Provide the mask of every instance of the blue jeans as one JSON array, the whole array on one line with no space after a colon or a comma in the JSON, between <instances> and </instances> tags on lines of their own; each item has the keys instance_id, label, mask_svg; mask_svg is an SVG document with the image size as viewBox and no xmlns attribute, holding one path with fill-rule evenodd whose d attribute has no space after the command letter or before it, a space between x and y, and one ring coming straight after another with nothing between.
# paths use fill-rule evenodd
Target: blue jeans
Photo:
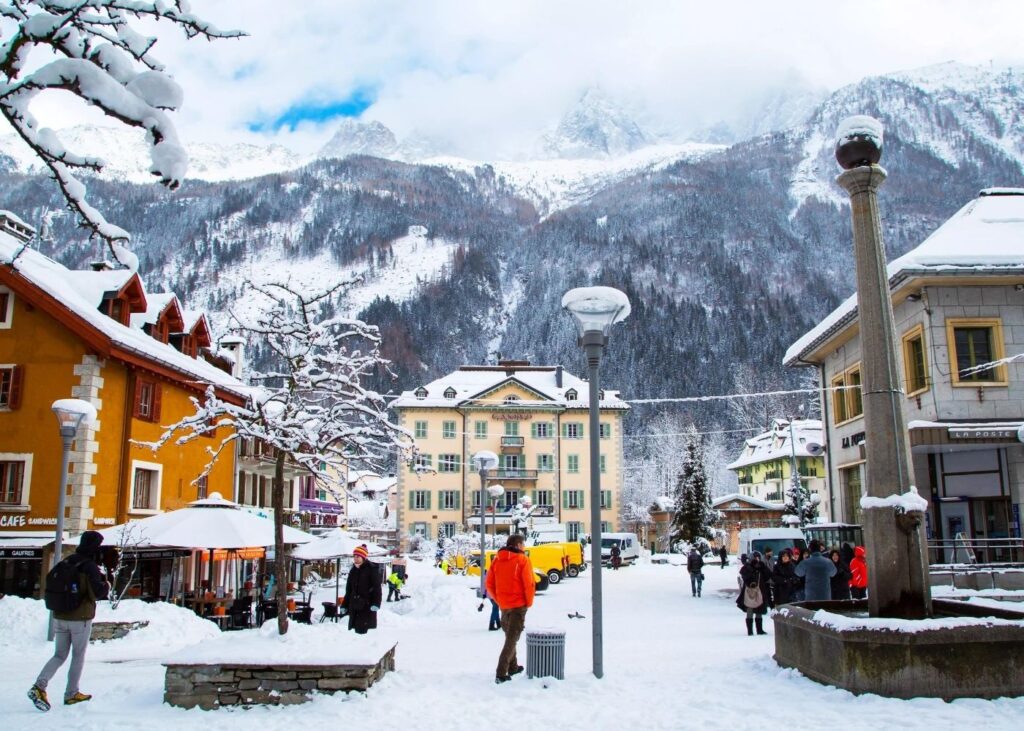
<instances>
[{"instance_id":1,"label":"blue jeans","mask_svg":"<svg viewBox=\"0 0 1024 731\"><path fill-rule=\"evenodd\" d=\"M694 596L700 596L702 588L703 575L700 571L696 573L690 572L691 589Z\"/></svg>"},{"instance_id":2,"label":"blue jeans","mask_svg":"<svg viewBox=\"0 0 1024 731\"><path fill-rule=\"evenodd\" d=\"M489 629L501 629L500 618L500 612L499 607L495 601L492 599L490 600L491 606L491 613L489 621Z\"/></svg>"}]
</instances>

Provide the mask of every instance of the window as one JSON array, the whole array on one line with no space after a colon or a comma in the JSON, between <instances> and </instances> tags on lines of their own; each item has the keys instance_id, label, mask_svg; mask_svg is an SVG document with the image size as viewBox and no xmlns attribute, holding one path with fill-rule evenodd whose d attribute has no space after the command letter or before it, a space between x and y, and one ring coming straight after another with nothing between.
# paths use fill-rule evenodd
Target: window
<instances>
[{"instance_id":1,"label":"window","mask_svg":"<svg viewBox=\"0 0 1024 731\"><path fill-rule=\"evenodd\" d=\"M582 532L582 524L579 522L566 522L567 541L578 542Z\"/></svg>"},{"instance_id":2,"label":"window","mask_svg":"<svg viewBox=\"0 0 1024 731\"><path fill-rule=\"evenodd\" d=\"M426 490L414 490L409 492L410 500L409 506L410 510L430 510L430 492Z\"/></svg>"},{"instance_id":3,"label":"window","mask_svg":"<svg viewBox=\"0 0 1024 731\"><path fill-rule=\"evenodd\" d=\"M509 470L515 470L522 469L523 465L521 455L515 454L501 455L501 463L502 469Z\"/></svg>"},{"instance_id":4,"label":"window","mask_svg":"<svg viewBox=\"0 0 1024 731\"><path fill-rule=\"evenodd\" d=\"M424 522L415 522L411 526L412 535L422 537L426 537L427 533L428 525Z\"/></svg>"},{"instance_id":5,"label":"window","mask_svg":"<svg viewBox=\"0 0 1024 731\"><path fill-rule=\"evenodd\" d=\"M550 438L552 434L551 422L536 422L531 425L532 436L535 438Z\"/></svg>"},{"instance_id":6,"label":"window","mask_svg":"<svg viewBox=\"0 0 1024 731\"><path fill-rule=\"evenodd\" d=\"M609 533L613 532L612 524L607 521L601 521L601 527L602 533Z\"/></svg>"},{"instance_id":7,"label":"window","mask_svg":"<svg viewBox=\"0 0 1024 731\"><path fill-rule=\"evenodd\" d=\"M504 501L505 510L510 511L514 509L519 502L520 498L520 491L516 489L506 489L503 499Z\"/></svg>"},{"instance_id":8,"label":"window","mask_svg":"<svg viewBox=\"0 0 1024 731\"><path fill-rule=\"evenodd\" d=\"M515 421L505 421L505 436L519 436L519 422Z\"/></svg>"},{"instance_id":9,"label":"window","mask_svg":"<svg viewBox=\"0 0 1024 731\"><path fill-rule=\"evenodd\" d=\"M426 398L429 392L425 388L421 387L415 390L415 394L416 398L421 400Z\"/></svg>"},{"instance_id":10,"label":"window","mask_svg":"<svg viewBox=\"0 0 1024 731\"><path fill-rule=\"evenodd\" d=\"M16 365L0 365L0 409L15 410L21 407L24 378L24 367Z\"/></svg>"},{"instance_id":11,"label":"window","mask_svg":"<svg viewBox=\"0 0 1024 731\"><path fill-rule=\"evenodd\" d=\"M488 423L485 421L475 421L474 424L475 434L475 438L479 439L483 439L487 438L488 432Z\"/></svg>"},{"instance_id":12,"label":"window","mask_svg":"<svg viewBox=\"0 0 1024 731\"><path fill-rule=\"evenodd\" d=\"M410 470L414 472L423 472L432 471L432 455L420 453L416 455L410 465Z\"/></svg>"},{"instance_id":13,"label":"window","mask_svg":"<svg viewBox=\"0 0 1024 731\"><path fill-rule=\"evenodd\" d=\"M579 455L567 455L567 473L579 473Z\"/></svg>"},{"instance_id":14,"label":"window","mask_svg":"<svg viewBox=\"0 0 1024 731\"><path fill-rule=\"evenodd\" d=\"M444 392L444 398L451 400L456 398L456 391L453 387L448 387Z\"/></svg>"},{"instance_id":15,"label":"window","mask_svg":"<svg viewBox=\"0 0 1024 731\"><path fill-rule=\"evenodd\" d=\"M578 392L574 389L569 389L565 394L565 399L568 401L575 401L578 397Z\"/></svg>"},{"instance_id":16,"label":"window","mask_svg":"<svg viewBox=\"0 0 1024 731\"><path fill-rule=\"evenodd\" d=\"M479 512L480 504L480 499L481 495L479 490L471 490L472 500L472 506L475 511Z\"/></svg>"},{"instance_id":17,"label":"window","mask_svg":"<svg viewBox=\"0 0 1024 731\"><path fill-rule=\"evenodd\" d=\"M947 319L947 345L949 349L954 386L1007 385L1006 365L986 367L979 366L1004 358L1001 321L997 319Z\"/></svg>"},{"instance_id":18,"label":"window","mask_svg":"<svg viewBox=\"0 0 1024 731\"><path fill-rule=\"evenodd\" d=\"M856 364L831 380L834 422L838 424L857 418L863 414L860 365Z\"/></svg>"},{"instance_id":19,"label":"window","mask_svg":"<svg viewBox=\"0 0 1024 731\"><path fill-rule=\"evenodd\" d=\"M602 454L599 457L599 470L602 474L606 473L606 456Z\"/></svg>"},{"instance_id":20,"label":"window","mask_svg":"<svg viewBox=\"0 0 1024 731\"><path fill-rule=\"evenodd\" d=\"M461 456L457 454L439 454L438 471L444 473L456 473L461 471Z\"/></svg>"},{"instance_id":21,"label":"window","mask_svg":"<svg viewBox=\"0 0 1024 731\"><path fill-rule=\"evenodd\" d=\"M504 404L514 404L520 400L518 396L514 395L510 395L504 398Z\"/></svg>"},{"instance_id":22,"label":"window","mask_svg":"<svg viewBox=\"0 0 1024 731\"><path fill-rule=\"evenodd\" d=\"M442 490L439 495L439 510L458 510L460 507L460 492L456 490Z\"/></svg>"},{"instance_id":23,"label":"window","mask_svg":"<svg viewBox=\"0 0 1024 731\"><path fill-rule=\"evenodd\" d=\"M905 381L905 388L907 396L913 396L928 389L928 373L923 326L918 325L902 337Z\"/></svg>"},{"instance_id":24,"label":"window","mask_svg":"<svg viewBox=\"0 0 1024 731\"><path fill-rule=\"evenodd\" d=\"M546 472L550 472L554 470L553 455L549 454L537 454L537 467L538 471Z\"/></svg>"},{"instance_id":25,"label":"window","mask_svg":"<svg viewBox=\"0 0 1024 731\"><path fill-rule=\"evenodd\" d=\"M0 287L0 329L8 329L12 327L14 296L9 290Z\"/></svg>"},{"instance_id":26,"label":"window","mask_svg":"<svg viewBox=\"0 0 1024 731\"><path fill-rule=\"evenodd\" d=\"M582 439L584 434L583 423L579 422L570 422L566 423L563 423L562 428L563 433L562 436L567 439Z\"/></svg>"},{"instance_id":27,"label":"window","mask_svg":"<svg viewBox=\"0 0 1024 731\"><path fill-rule=\"evenodd\" d=\"M441 522L438 527L438 533L439 537L443 535L447 538L453 538L456 532L457 524L453 522Z\"/></svg>"},{"instance_id":28,"label":"window","mask_svg":"<svg viewBox=\"0 0 1024 731\"><path fill-rule=\"evenodd\" d=\"M419 420L415 422L415 439L423 439L427 438L427 421L421 421Z\"/></svg>"},{"instance_id":29,"label":"window","mask_svg":"<svg viewBox=\"0 0 1024 731\"><path fill-rule=\"evenodd\" d=\"M582 509L585 507L584 502L584 490L567 490L562 493L563 499L563 508L568 509Z\"/></svg>"},{"instance_id":30,"label":"window","mask_svg":"<svg viewBox=\"0 0 1024 731\"><path fill-rule=\"evenodd\" d=\"M208 476L204 475L198 478L197 483L197 499L206 499L208 496Z\"/></svg>"},{"instance_id":31,"label":"window","mask_svg":"<svg viewBox=\"0 0 1024 731\"><path fill-rule=\"evenodd\" d=\"M537 490L536 495L535 504L539 506L552 506L552 490Z\"/></svg>"},{"instance_id":32,"label":"window","mask_svg":"<svg viewBox=\"0 0 1024 731\"><path fill-rule=\"evenodd\" d=\"M454 439L456 436L456 421L444 421L443 424L442 434L443 438L448 439Z\"/></svg>"},{"instance_id":33,"label":"window","mask_svg":"<svg viewBox=\"0 0 1024 731\"><path fill-rule=\"evenodd\" d=\"M0 506L6 509L19 508L28 509L29 489L31 482L32 460L32 454L14 453L0 453Z\"/></svg>"},{"instance_id":34,"label":"window","mask_svg":"<svg viewBox=\"0 0 1024 731\"><path fill-rule=\"evenodd\" d=\"M612 428L610 423L601 423L599 426L599 435L601 439L607 439L611 437Z\"/></svg>"},{"instance_id":35,"label":"window","mask_svg":"<svg viewBox=\"0 0 1024 731\"><path fill-rule=\"evenodd\" d=\"M162 465L134 460L132 464L133 473L132 477L131 512L157 512L160 508L160 496L162 472Z\"/></svg>"},{"instance_id":36,"label":"window","mask_svg":"<svg viewBox=\"0 0 1024 731\"><path fill-rule=\"evenodd\" d=\"M612 494L610 490L601 490L601 498L600 509L612 509Z\"/></svg>"},{"instance_id":37,"label":"window","mask_svg":"<svg viewBox=\"0 0 1024 731\"><path fill-rule=\"evenodd\" d=\"M161 401L161 387L159 383L139 377L137 377L136 382L133 417L152 422L160 421Z\"/></svg>"}]
</instances>

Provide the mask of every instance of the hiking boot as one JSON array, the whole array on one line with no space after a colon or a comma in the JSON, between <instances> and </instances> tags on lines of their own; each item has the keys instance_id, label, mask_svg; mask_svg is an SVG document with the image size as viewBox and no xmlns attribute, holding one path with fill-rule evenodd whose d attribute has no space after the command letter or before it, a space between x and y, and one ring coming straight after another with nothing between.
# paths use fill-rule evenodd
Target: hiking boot
<instances>
[{"instance_id":1,"label":"hiking boot","mask_svg":"<svg viewBox=\"0 0 1024 731\"><path fill-rule=\"evenodd\" d=\"M517 665L515 668L509 671L509 677L522 673L524 671L524 667L521 665Z\"/></svg>"},{"instance_id":2,"label":"hiking boot","mask_svg":"<svg viewBox=\"0 0 1024 731\"><path fill-rule=\"evenodd\" d=\"M28 698L30 699L37 709L43 712L50 710L51 706L48 700L45 689L40 688L34 684L27 693Z\"/></svg>"},{"instance_id":3,"label":"hiking boot","mask_svg":"<svg viewBox=\"0 0 1024 731\"><path fill-rule=\"evenodd\" d=\"M504 676L498 675L500 676L496 676L495 681L496 684L500 684L511 681L511 676Z\"/></svg>"},{"instance_id":4,"label":"hiking boot","mask_svg":"<svg viewBox=\"0 0 1024 731\"><path fill-rule=\"evenodd\" d=\"M64 703L66 705L74 705L79 703L88 701L92 699L91 695L82 693L77 691L75 694L69 697L65 698Z\"/></svg>"}]
</instances>

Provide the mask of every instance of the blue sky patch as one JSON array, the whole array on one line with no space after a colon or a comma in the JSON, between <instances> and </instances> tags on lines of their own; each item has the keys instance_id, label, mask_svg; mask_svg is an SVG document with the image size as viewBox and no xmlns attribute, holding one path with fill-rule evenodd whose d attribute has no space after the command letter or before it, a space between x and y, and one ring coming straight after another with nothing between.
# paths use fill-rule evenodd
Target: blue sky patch
<instances>
[{"instance_id":1,"label":"blue sky patch","mask_svg":"<svg viewBox=\"0 0 1024 731\"><path fill-rule=\"evenodd\" d=\"M302 101L294 103L274 119L253 121L247 124L249 131L256 132L278 131L283 127L293 131L302 122L322 123L340 117L358 117L376 101L374 89L360 88L344 99L327 101Z\"/></svg>"}]
</instances>

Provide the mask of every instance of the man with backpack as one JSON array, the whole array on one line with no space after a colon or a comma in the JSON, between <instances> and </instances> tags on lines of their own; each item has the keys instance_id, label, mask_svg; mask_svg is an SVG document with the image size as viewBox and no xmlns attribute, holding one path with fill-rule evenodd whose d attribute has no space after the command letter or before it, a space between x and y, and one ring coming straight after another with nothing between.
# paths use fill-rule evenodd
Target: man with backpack
<instances>
[{"instance_id":1,"label":"man with backpack","mask_svg":"<svg viewBox=\"0 0 1024 731\"><path fill-rule=\"evenodd\" d=\"M703 573L704 561L700 553L695 546L691 548L687 558L687 567L690 579L692 593L694 597L700 597L702 592Z\"/></svg>"},{"instance_id":2,"label":"man with backpack","mask_svg":"<svg viewBox=\"0 0 1024 731\"><path fill-rule=\"evenodd\" d=\"M109 586L99 567L102 535L95 531L86 531L82 535L75 553L59 562L46 576L45 606L52 611L55 634L55 649L53 657L46 664L27 695L40 711L48 711L50 707L46 691L48 683L67 658L70 650L72 656L64 698L64 705L72 705L90 700L92 696L79 692L79 684L96 610L96 601L108 598Z\"/></svg>"}]
</instances>

